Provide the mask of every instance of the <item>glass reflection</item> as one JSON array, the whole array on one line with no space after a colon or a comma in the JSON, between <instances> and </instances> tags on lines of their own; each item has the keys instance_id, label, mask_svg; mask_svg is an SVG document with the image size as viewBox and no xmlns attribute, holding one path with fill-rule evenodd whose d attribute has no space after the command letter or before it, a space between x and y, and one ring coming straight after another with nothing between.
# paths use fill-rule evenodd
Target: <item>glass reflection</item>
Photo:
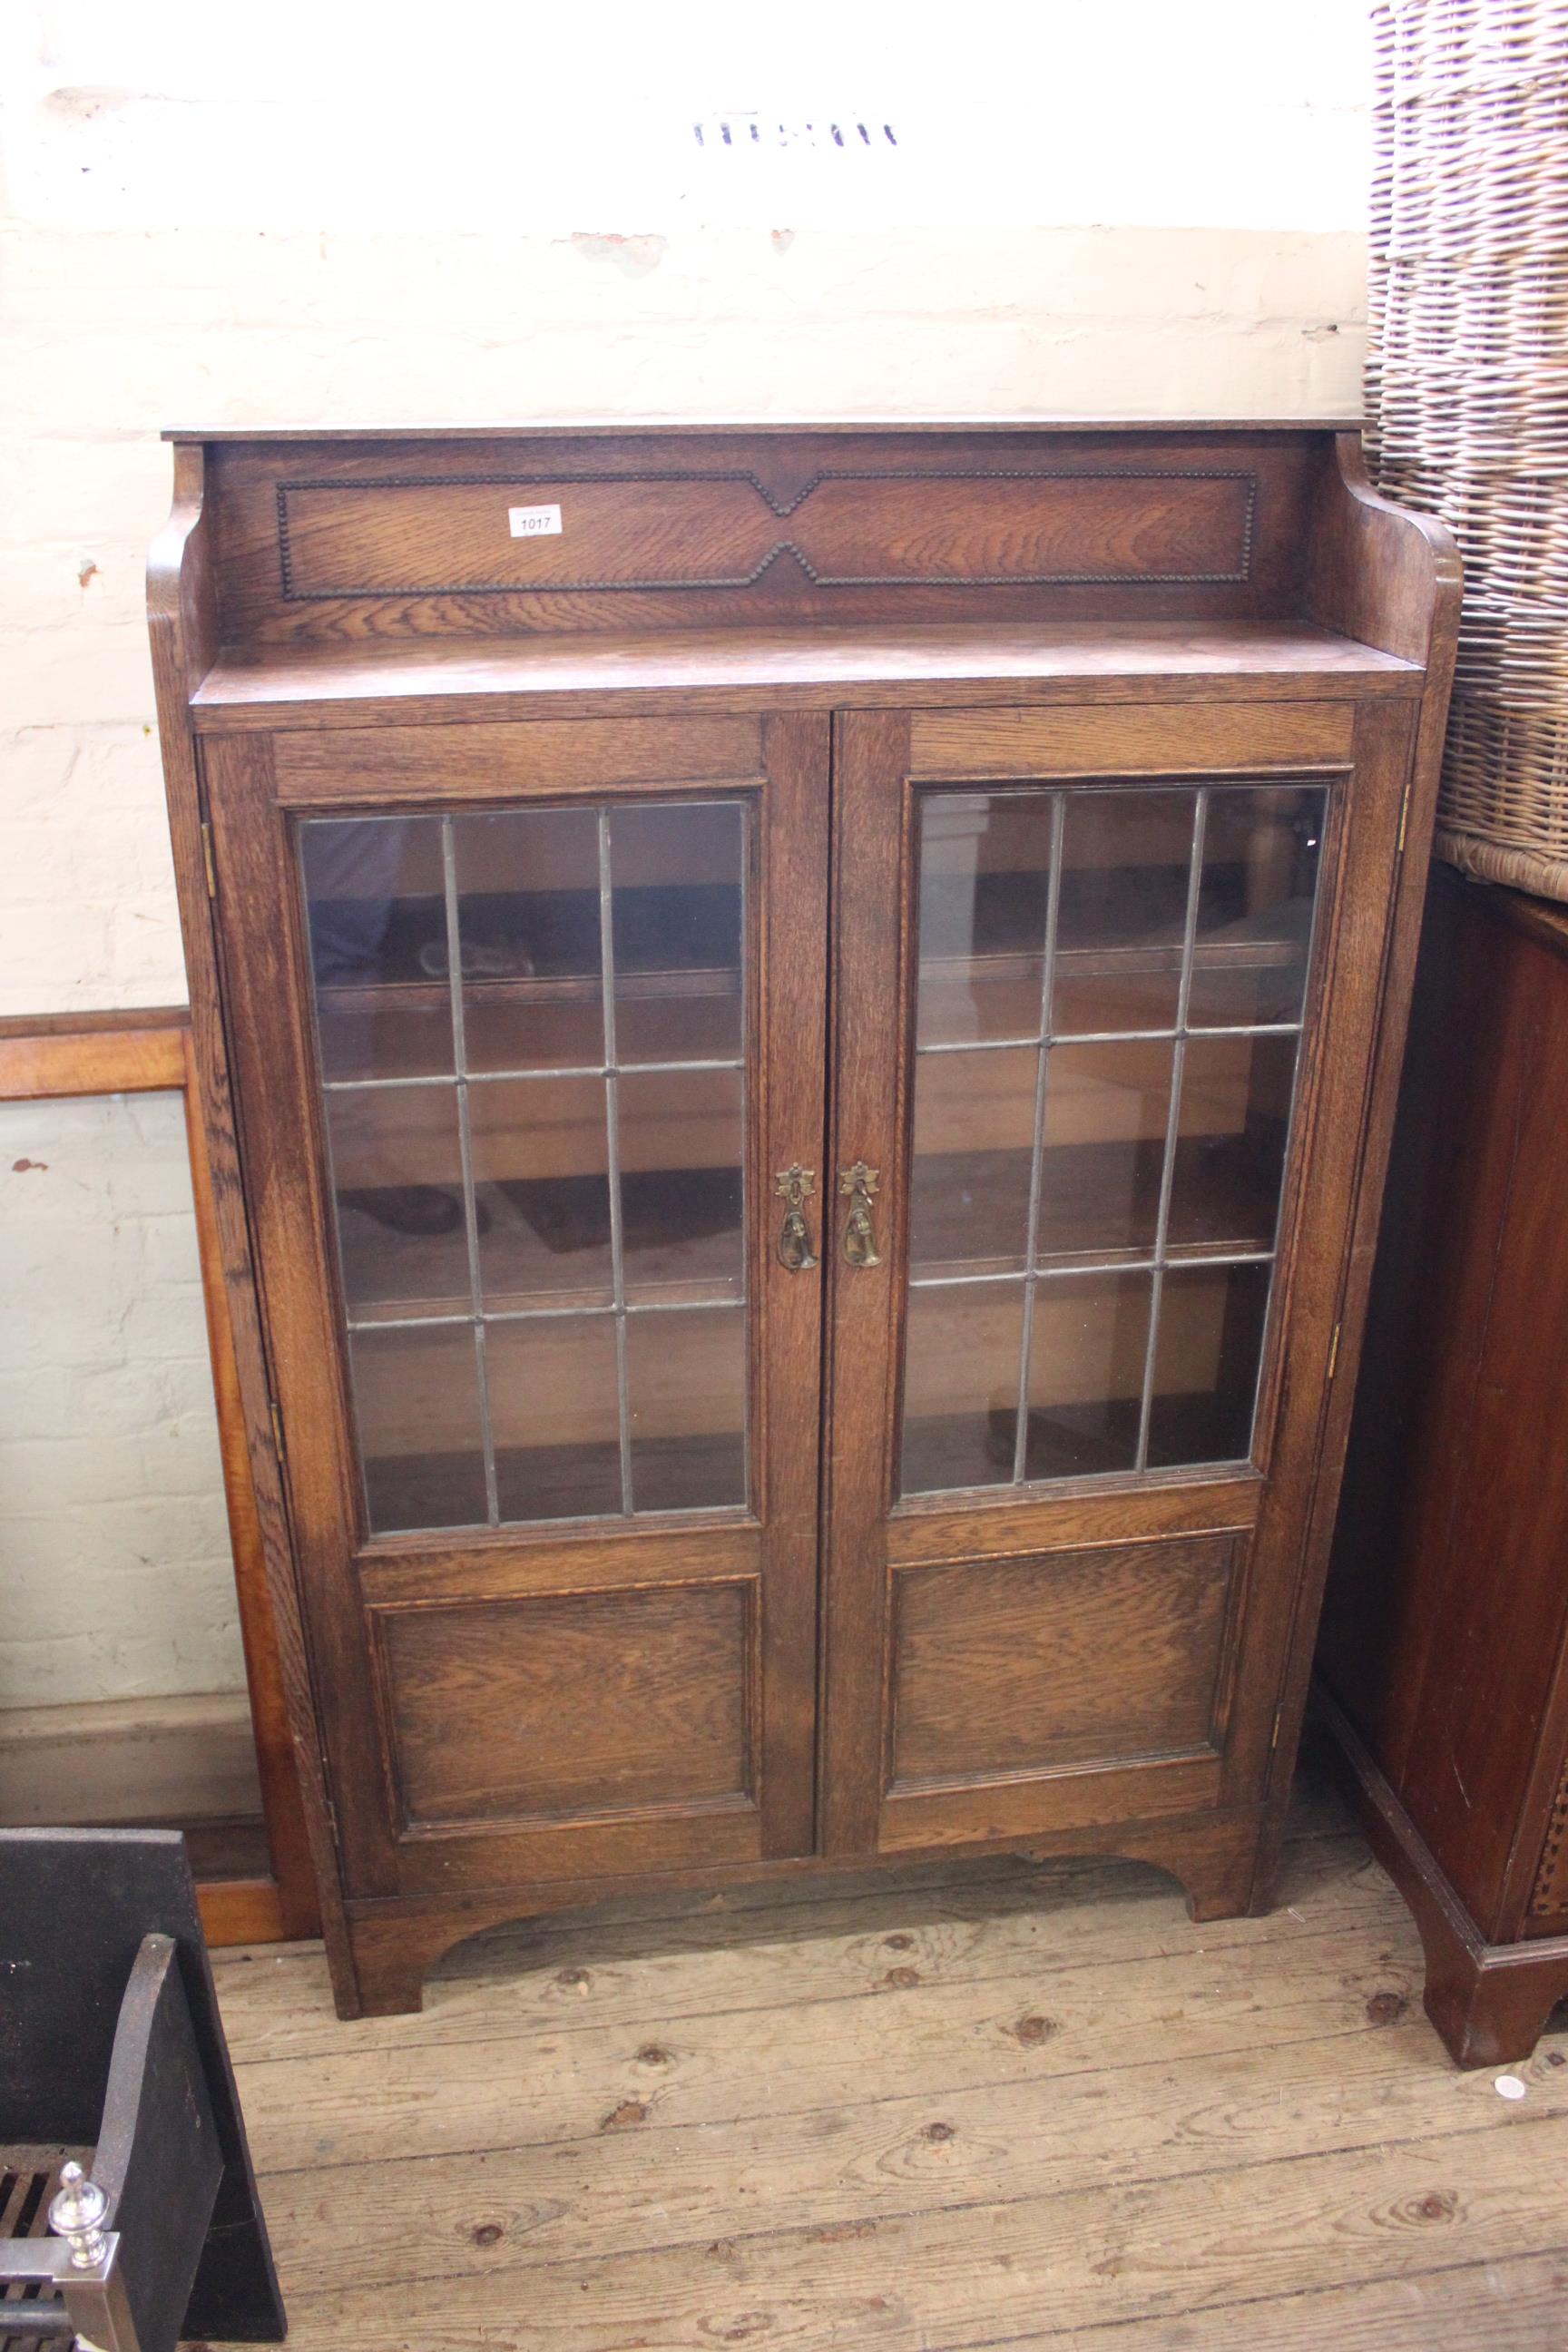
<instances>
[{"instance_id":1,"label":"glass reflection","mask_svg":"<svg viewBox=\"0 0 1568 2352\"><path fill-rule=\"evenodd\" d=\"M1150 1273L1137 1272L1066 1276L1036 1286L1032 1319L1024 1476L1031 1481L1130 1470L1136 1465L1152 1282Z\"/></svg>"},{"instance_id":2,"label":"glass reflection","mask_svg":"<svg viewBox=\"0 0 1568 2352\"><path fill-rule=\"evenodd\" d=\"M1213 789L1207 796L1195 949L1189 998L1189 1024L1195 1027L1235 1027L1296 1021L1300 1017L1307 974L1325 806L1321 789L1275 787Z\"/></svg>"},{"instance_id":3,"label":"glass reflection","mask_svg":"<svg viewBox=\"0 0 1568 2352\"><path fill-rule=\"evenodd\" d=\"M746 1497L744 946L748 816L742 801L686 801L306 821L300 829L300 867L360 1445L372 1530L725 1507Z\"/></svg>"},{"instance_id":4,"label":"glass reflection","mask_svg":"<svg viewBox=\"0 0 1568 2352\"><path fill-rule=\"evenodd\" d=\"M1063 862L1051 1020L1053 1034L1063 1035L1172 1026L1178 1003L1196 795L1189 791L1085 791L1066 795Z\"/></svg>"},{"instance_id":5,"label":"glass reflection","mask_svg":"<svg viewBox=\"0 0 1568 2352\"><path fill-rule=\"evenodd\" d=\"M921 1271L1021 1267L1026 1248L1039 1055L1033 1047L935 1055L921 1063L916 1095L910 1190L910 1255L913 1267Z\"/></svg>"},{"instance_id":6,"label":"glass reflection","mask_svg":"<svg viewBox=\"0 0 1568 2352\"><path fill-rule=\"evenodd\" d=\"M1013 1475L1018 1400L1023 1297L1022 1285L994 1284L912 1290L907 1314L901 1492L907 1495L1010 1482Z\"/></svg>"},{"instance_id":7,"label":"glass reflection","mask_svg":"<svg viewBox=\"0 0 1568 2352\"><path fill-rule=\"evenodd\" d=\"M746 1377L744 1314L740 1307L631 1316L626 1324L630 1407L631 1468L634 1507L638 1513L703 1509L742 1505L746 1498Z\"/></svg>"},{"instance_id":8,"label":"glass reflection","mask_svg":"<svg viewBox=\"0 0 1568 2352\"><path fill-rule=\"evenodd\" d=\"M350 1339L351 1372L369 1528L374 1533L483 1524L489 1516L474 1332L468 1325L432 1325L354 1330Z\"/></svg>"},{"instance_id":9,"label":"glass reflection","mask_svg":"<svg viewBox=\"0 0 1568 2352\"><path fill-rule=\"evenodd\" d=\"M1092 1045L1060 1045L1051 1047L1047 1068L1037 1250L1039 1260L1145 1255L1155 1246L1174 1048L1170 1041L1117 1041Z\"/></svg>"},{"instance_id":10,"label":"glass reflection","mask_svg":"<svg viewBox=\"0 0 1568 2352\"><path fill-rule=\"evenodd\" d=\"M543 808L459 816L452 822L467 1069L469 1073L597 1066L605 1057L598 827L593 810Z\"/></svg>"},{"instance_id":11,"label":"glass reflection","mask_svg":"<svg viewBox=\"0 0 1568 2352\"><path fill-rule=\"evenodd\" d=\"M381 817L307 821L299 832L322 1074L330 1082L445 1074L454 1070L450 1000L447 990L428 987L425 960L444 950L446 921L440 824L433 818Z\"/></svg>"},{"instance_id":12,"label":"glass reflection","mask_svg":"<svg viewBox=\"0 0 1568 2352\"><path fill-rule=\"evenodd\" d=\"M910 1494L1243 1459L1250 1446L1288 1149L1327 794L1320 784L942 788L918 802L920 923L901 1491Z\"/></svg>"},{"instance_id":13,"label":"glass reflection","mask_svg":"<svg viewBox=\"0 0 1568 2352\"><path fill-rule=\"evenodd\" d=\"M1037 794L981 793L928 795L922 800L917 1034L920 1044L1034 1037L1039 1034L1044 949L1047 925L1053 821L1049 805Z\"/></svg>"},{"instance_id":14,"label":"glass reflection","mask_svg":"<svg viewBox=\"0 0 1568 2352\"><path fill-rule=\"evenodd\" d=\"M1270 1287L1271 1265L1263 1263L1231 1266L1187 1265L1167 1269L1163 1284L1150 1412L1147 1460L1150 1467L1246 1460L1250 1450L1254 1404Z\"/></svg>"}]
</instances>

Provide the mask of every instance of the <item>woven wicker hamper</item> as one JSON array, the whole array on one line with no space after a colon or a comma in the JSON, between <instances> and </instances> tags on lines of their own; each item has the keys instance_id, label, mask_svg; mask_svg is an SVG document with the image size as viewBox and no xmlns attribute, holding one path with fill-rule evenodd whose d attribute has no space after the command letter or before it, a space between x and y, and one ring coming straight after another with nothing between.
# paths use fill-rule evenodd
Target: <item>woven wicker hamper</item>
<instances>
[{"instance_id":1,"label":"woven wicker hamper","mask_svg":"<svg viewBox=\"0 0 1568 2352\"><path fill-rule=\"evenodd\" d=\"M1456 532L1467 567L1464 611L1438 814L1437 852L1469 874L1568 901L1568 0L1389 0L1373 9L1377 57L1367 436L1375 475L1388 495L1441 514Z\"/></svg>"}]
</instances>

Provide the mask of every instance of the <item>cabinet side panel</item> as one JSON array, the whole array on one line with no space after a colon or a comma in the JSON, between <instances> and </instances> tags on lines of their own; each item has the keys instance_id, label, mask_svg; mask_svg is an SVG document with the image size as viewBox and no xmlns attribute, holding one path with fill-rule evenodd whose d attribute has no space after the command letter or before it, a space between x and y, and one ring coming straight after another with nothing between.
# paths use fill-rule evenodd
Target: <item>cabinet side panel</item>
<instances>
[{"instance_id":1,"label":"cabinet side panel","mask_svg":"<svg viewBox=\"0 0 1568 2352\"><path fill-rule=\"evenodd\" d=\"M1437 872L1417 1035L1401 1106L1402 1181L1384 1219L1389 1276L1379 1295L1376 1344L1356 1398L1356 1469L1339 1541L1324 1672L1483 1933L1497 1939L1516 1930L1510 1871L1520 1839L1526 1878L1541 1851L1542 1818L1530 1803L1568 1610L1568 1506L1560 1469L1568 1434L1568 1260L1561 1217L1561 1140L1568 1103L1568 960L1522 937L1482 892ZM1386 1438L1378 1365L1397 1351L1409 1368L1394 1447L1401 1460L1391 1505L1376 1505ZM1400 1232L1412 1195L1420 1190L1414 1242Z\"/></svg>"},{"instance_id":2,"label":"cabinet side panel","mask_svg":"<svg viewBox=\"0 0 1568 2352\"><path fill-rule=\"evenodd\" d=\"M216 655L218 634L214 526L210 517L210 477L204 451L191 446L177 452L173 513L148 558L148 614L163 762L191 1009L190 1055L195 1085L191 1112L200 1121L202 1182L210 1198L210 1229L224 1275L232 1346L291 1748L316 1890L303 1882L298 1841L287 1835L273 1847L290 1933L312 1927L318 1905L340 2011L357 2014L359 1995L347 1934L321 1765L321 1745L279 1466L273 1443L248 1218L241 1181L208 863L204 844L205 797L187 698ZM236 908L217 907L218 926Z\"/></svg>"}]
</instances>

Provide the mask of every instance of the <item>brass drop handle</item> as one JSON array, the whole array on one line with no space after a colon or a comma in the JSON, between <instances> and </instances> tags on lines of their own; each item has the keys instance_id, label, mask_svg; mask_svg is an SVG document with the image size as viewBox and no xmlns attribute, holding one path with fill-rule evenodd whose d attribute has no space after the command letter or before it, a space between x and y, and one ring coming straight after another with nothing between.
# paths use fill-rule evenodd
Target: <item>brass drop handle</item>
<instances>
[{"instance_id":1,"label":"brass drop handle","mask_svg":"<svg viewBox=\"0 0 1568 2352\"><path fill-rule=\"evenodd\" d=\"M839 1171L839 1192L849 1199L850 1205L843 1234L843 1253L847 1263L858 1267L871 1268L883 1263L876 1245L871 1204L879 1182L879 1171L859 1160L849 1168Z\"/></svg>"},{"instance_id":2,"label":"brass drop handle","mask_svg":"<svg viewBox=\"0 0 1568 2352\"><path fill-rule=\"evenodd\" d=\"M819 1263L812 1248L805 1213L805 1202L816 1190L816 1171L796 1163L775 1175L775 1192L786 1203L776 1250L781 1263L791 1272L809 1271Z\"/></svg>"}]
</instances>

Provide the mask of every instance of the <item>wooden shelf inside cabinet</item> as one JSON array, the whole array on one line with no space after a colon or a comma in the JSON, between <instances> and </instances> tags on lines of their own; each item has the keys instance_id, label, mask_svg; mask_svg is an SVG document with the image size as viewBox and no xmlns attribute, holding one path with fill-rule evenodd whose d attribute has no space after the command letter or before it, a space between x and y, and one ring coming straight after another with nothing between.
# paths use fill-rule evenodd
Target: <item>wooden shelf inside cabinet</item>
<instances>
[{"instance_id":1,"label":"wooden shelf inside cabinet","mask_svg":"<svg viewBox=\"0 0 1568 2352\"><path fill-rule=\"evenodd\" d=\"M988 1846L1130 1854L1175 1871L1204 1918L1263 1902L1284 1811L1343 1425L1332 1368L1353 1360L1453 644L1457 580L1441 532L1374 497L1351 439L1313 425L1051 426L1047 425L182 436L175 519L153 568L164 749L235 1321L337 1996L345 2013L416 2007L424 1971L458 1937L592 1895Z\"/></svg>"}]
</instances>

